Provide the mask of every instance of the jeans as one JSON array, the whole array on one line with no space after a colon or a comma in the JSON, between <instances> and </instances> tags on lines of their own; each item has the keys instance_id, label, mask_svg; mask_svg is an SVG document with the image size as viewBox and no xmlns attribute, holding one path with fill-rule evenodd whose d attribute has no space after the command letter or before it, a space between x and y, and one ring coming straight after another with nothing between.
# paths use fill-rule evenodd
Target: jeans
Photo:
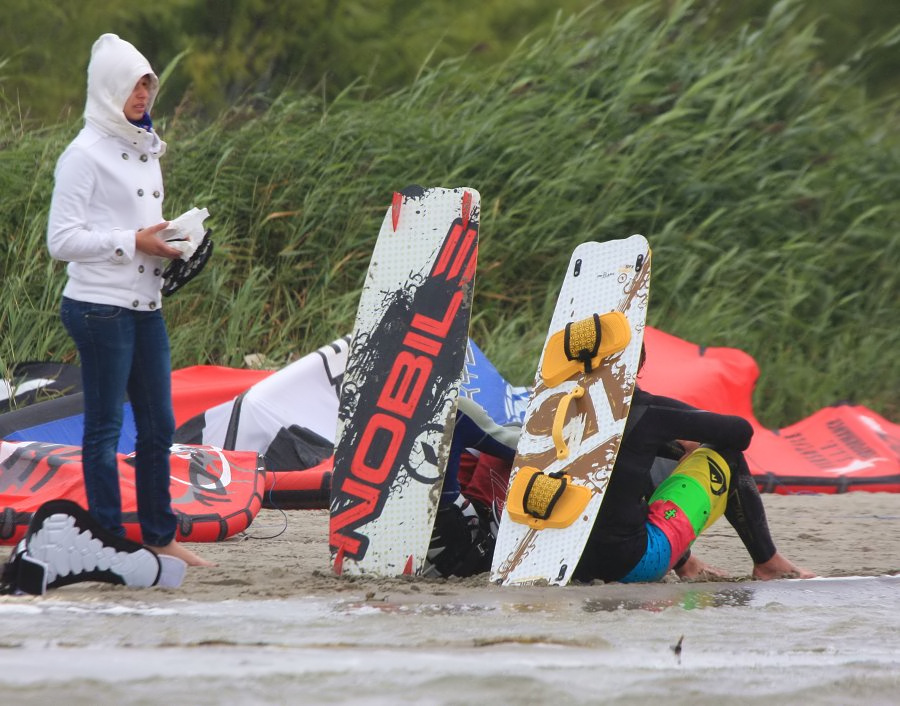
<instances>
[{"instance_id":1,"label":"jeans","mask_svg":"<svg viewBox=\"0 0 900 706\"><path fill-rule=\"evenodd\" d=\"M82 456L84 481L90 514L106 529L124 537L118 469L117 448L123 421L123 405L126 393L130 400L137 432L135 448L135 477L138 517L144 543L153 546L163 546L174 540L177 520L171 505L170 484L170 452L175 426L171 395L171 369L169 341L161 311L136 311L116 306L78 301L63 297L60 318L79 351L84 392L84 430Z\"/></svg>"}]
</instances>

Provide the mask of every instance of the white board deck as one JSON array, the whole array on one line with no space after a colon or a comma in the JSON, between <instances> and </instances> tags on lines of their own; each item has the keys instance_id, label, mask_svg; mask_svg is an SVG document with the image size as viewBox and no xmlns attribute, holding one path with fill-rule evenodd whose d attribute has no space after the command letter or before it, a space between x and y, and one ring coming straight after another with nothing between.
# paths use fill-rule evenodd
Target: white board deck
<instances>
[{"instance_id":1,"label":"white board deck","mask_svg":"<svg viewBox=\"0 0 900 706\"><path fill-rule=\"evenodd\" d=\"M590 375L579 374L551 388L542 383L539 364L533 395L528 404L525 422L511 473L511 483L521 466L530 466L549 473L562 470L571 475L574 483L592 488L593 496L579 519L565 528L536 530L512 520L504 508L492 566L491 581L511 585L553 584L564 585L570 580L599 510L612 469L627 416L637 372L649 294L650 250L646 239L639 234L628 238L601 243L589 242L579 245L573 252L550 325L547 339L570 323L612 311L624 312L631 330L631 339L625 350L606 359L600 369ZM570 450L569 458L557 461L554 443L550 433L551 423L562 396L572 390L577 382L586 388L585 398L572 404L577 411L565 425L564 431Z\"/></svg>"},{"instance_id":2,"label":"white board deck","mask_svg":"<svg viewBox=\"0 0 900 706\"><path fill-rule=\"evenodd\" d=\"M476 264L480 196L474 188L411 188L397 194L385 217L373 253L360 301L341 392L331 504L330 541L334 572L386 576L420 573L426 557L448 457L468 337L468 327Z\"/></svg>"}]
</instances>

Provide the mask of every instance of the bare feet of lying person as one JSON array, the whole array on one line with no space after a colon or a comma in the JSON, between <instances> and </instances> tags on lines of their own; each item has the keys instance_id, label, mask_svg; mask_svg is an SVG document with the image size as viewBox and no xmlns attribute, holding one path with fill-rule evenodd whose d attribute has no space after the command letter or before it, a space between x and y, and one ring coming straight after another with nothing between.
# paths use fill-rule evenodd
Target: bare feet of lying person
<instances>
[{"instance_id":1,"label":"bare feet of lying person","mask_svg":"<svg viewBox=\"0 0 900 706\"><path fill-rule=\"evenodd\" d=\"M702 561L692 554L682 565L675 570L676 575L682 580L689 581L707 581L729 579L729 575L725 572Z\"/></svg>"},{"instance_id":2,"label":"bare feet of lying person","mask_svg":"<svg viewBox=\"0 0 900 706\"><path fill-rule=\"evenodd\" d=\"M769 580L785 578L795 578L804 579L815 578L816 574L797 566L777 552L769 561L754 565L752 574L754 579L763 580Z\"/></svg>"},{"instance_id":3,"label":"bare feet of lying person","mask_svg":"<svg viewBox=\"0 0 900 706\"><path fill-rule=\"evenodd\" d=\"M174 540L167 545L160 547L148 547L157 554L172 556L183 560L187 565L191 566L212 567L217 565L215 563L204 559L200 557L183 545Z\"/></svg>"}]
</instances>

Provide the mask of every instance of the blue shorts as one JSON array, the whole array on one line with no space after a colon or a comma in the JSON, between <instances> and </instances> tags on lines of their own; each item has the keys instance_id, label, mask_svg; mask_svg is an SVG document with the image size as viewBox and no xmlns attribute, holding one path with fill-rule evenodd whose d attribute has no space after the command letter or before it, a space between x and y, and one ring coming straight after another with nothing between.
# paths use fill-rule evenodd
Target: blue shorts
<instances>
[{"instance_id":1,"label":"blue shorts","mask_svg":"<svg viewBox=\"0 0 900 706\"><path fill-rule=\"evenodd\" d=\"M647 530L647 548L643 556L636 566L624 577L620 581L624 583L643 582L655 582L664 577L667 573L671 564L671 545L664 532L657 526L648 522L646 526Z\"/></svg>"}]
</instances>

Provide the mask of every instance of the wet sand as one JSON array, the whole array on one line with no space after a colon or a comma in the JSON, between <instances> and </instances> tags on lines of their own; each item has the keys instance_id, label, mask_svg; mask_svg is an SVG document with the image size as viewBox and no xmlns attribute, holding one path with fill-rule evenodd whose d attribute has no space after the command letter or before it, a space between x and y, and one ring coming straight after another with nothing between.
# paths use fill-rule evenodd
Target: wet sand
<instances>
[{"instance_id":1,"label":"wet sand","mask_svg":"<svg viewBox=\"0 0 900 706\"><path fill-rule=\"evenodd\" d=\"M438 580L417 578L383 579L334 576L330 570L327 540L328 515L326 510L279 511L263 509L246 532L219 543L199 543L189 545L198 554L217 563L214 568L191 567L181 588L140 590L100 584L77 584L51 592L59 597L75 601L101 598L133 598L146 602L165 602L176 598L198 601L290 599L344 592L382 594L386 592L435 597L458 596L467 592L522 590L488 585L488 574L465 579ZM797 564L824 577L871 576L900 573L900 494L854 492L840 495L763 495L770 525L779 551ZM752 564L734 531L723 518L696 542L693 550L700 559L727 572L733 582L751 581ZM679 581L671 572L665 581Z\"/></svg>"},{"instance_id":2,"label":"wet sand","mask_svg":"<svg viewBox=\"0 0 900 706\"><path fill-rule=\"evenodd\" d=\"M900 600L897 586L900 570L900 495L856 493L837 496L764 496L776 541L784 555L830 581L752 581L751 563L733 530L722 520L694 545L698 556L731 574L729 581L684 583L671 574L660 584L505 588L489 584L487 574L463 580L340 578L329 571L326 511L263 511L244 535L220 543L190 545L218 566L190 569L180 589L137 589L83 582L52 591L43 597L0 596L4 666L0 687L20 704L154 704L189 700L197 704L363 703L367 704L566 703L712 705L724 703L894 704L900 685Z\"/></svg>"}]
</instances>

